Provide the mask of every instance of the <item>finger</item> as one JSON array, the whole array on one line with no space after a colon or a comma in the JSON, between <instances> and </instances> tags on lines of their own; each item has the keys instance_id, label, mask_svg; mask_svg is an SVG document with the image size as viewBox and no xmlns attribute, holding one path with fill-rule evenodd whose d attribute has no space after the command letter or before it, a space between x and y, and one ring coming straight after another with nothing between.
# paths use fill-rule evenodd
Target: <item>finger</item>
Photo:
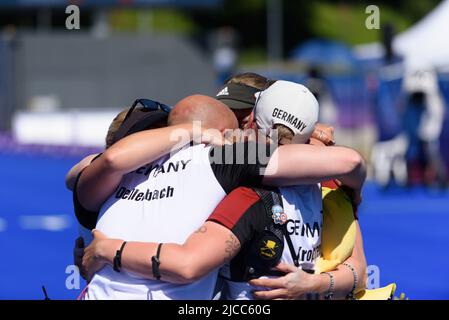
<instances>
[{"instance_id":1,"label":"finger","mask_svg":"<svg viewBox=\"0 0 449 320\"><path fill-rule=\"evenodd\" d=\"M85 271L87 273L88 270L87 265L88 264L87 261L86 262L84 258L81 264L81 269Z\"/></svg>"},{"instance_id":2,"label":"finger","mask_svg":"<svg viewBox=\"0 0 449 320\"><path fill-rule=\"evenodd\" d=\"M328 135L324 133L322 136L322 140L326 145L330 145L332 142L332 138L328 136Z\"/></svg>"},{"instance_id":3,"label":"finger","mask_svg":"<svg viewBox=\"0 0 449 320\"><path fill-rule=\"evenodd\" d=\"M87 264L89 259L89 255L86 251L83 256L81 261L82 261L81 265L85 268L86 268L86 264Z\"/></svg>"},{"instance_id":4,"label":"finger","mask_svg":"<svg viewBox=\"0 0 449 320\"><path fill-rule=\"evenodd\" d=\"M313 137L318 140L322 142L327 145L331 144L332 142L332 138L327 135L324 131L320 130L317 130L312 133L312 137Z\"/></svg>"},{"instance_id":5,"label":"finger","mask_svg":"<svg viewBox=\"0 0 449 320\"><path fill-rule=\"evenodd\" d=\"M312 133L312 137L317 139L320 140L320 131L318 130L314 130Z\"/></svg>"},{"instance_id":6,"label":"finger","mask_svg":"<svg viewBox=\"0 0 449 320\"><path fill-rule=\"evenodd\" d=\"M334 132L333 128L329 127L328 128L324 128L323 130L330 138L334 133Z\"/></svg>"},{"instance_id":7,"label":"finger","mask_svg":"<svg viewBox=\"0 0 449 320\"><path fill-rule=\"evenodd\" d=\"M79 263L75 265L79 268L78 269L80 274L83 279L86 280L87 276L86 278L86 271L84 267L83 266L83 262L81 261L79 261Z\"/></svg>"},{"instance_id":8,"label":"finger","mask_svg":"<svg viewBox=\"0 0 449 320\"><path fill-rule=\"evenodd\" d=\"M316 138L312 137L309 139L309 143L312 145L321 146L326 146L326 144Z\"/></svg>"},{"instance_id":9,"label":"finger","mask_svg":"<svg viewBox=\"0 0 449 320\"><path fill-rule=\"evenodd\" d=\"M91 261L83 261L82 268L82 272L87 280L91 278L92 270L93 272L92 267L93 266L91 262Z\"/></svg>"},{"instance_id":10,"label":"finger","mask_svg":"<svg viewBox=\"0 0 449 320\"><path fill-rule=\"evenodd\" d=\"M263 300L282 299L286 299L287 297L287 290L285 289L274 289L276 290L264 291L254 291L253 293L253 297L256 299Z\"/></svg>"},{"instance_id":11,"label":"finger","mask_svg":"<svg viewBox=\"0 0 449 320\"><path fill-rule=\"evenodd\" d=\"M282 288L284 287L283 282L283 277L278 277L280 278L264 278L254 279L248 282L253 286L259 286L271 288Z\"/></svg>"},{"instance_id":12,"label":"finger","mask_svg":"<svg viewBox=\"0 0 449 320\"><path fill-rule=\"evenodd\" d=\"M277 270L286 273L294 272L298 270L298 268L293 265L281 262L274 268Z\"/></svg>"}]
</instances>

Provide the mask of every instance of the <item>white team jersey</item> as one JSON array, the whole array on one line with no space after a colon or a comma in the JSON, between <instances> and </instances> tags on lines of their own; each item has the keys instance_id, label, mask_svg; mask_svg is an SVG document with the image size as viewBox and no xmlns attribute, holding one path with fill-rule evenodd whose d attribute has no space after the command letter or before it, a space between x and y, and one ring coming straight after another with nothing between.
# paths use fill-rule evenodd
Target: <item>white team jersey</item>
<instances>
[{"instance_id":1,"label":"white team jersey","mask_svg":"<svg viewBox=\"0 0 449 320\"><path fill-rule=\"evenodd\" d=\"M170 157L166 156L131 173L124 176L118 188L102 206L96 228L111 238L118 238L130 241L173 243L183 244L189 235L201 226L220 201L226 196L225 192L215 177L210 165L208 156L210 148L203 145L196 145L179 151ZM108 265L98 272L93 278L88 287L85 299L211 299L213 294L217 276L216 270L196 282L185 285L174 284L162 281L144 279L123 271L117 273Z\"/></svg>"},{"instance_id":2,"label":"white team jersey","mask_svg":"<svg viewBox=\"0 0 449 320\"><path fill-rule=\"evenodd\" d=\"M286 227L291 239L301 268L303 269L314 270L316 260L320 257L321 234L323 217L322 216L322 196L320 184L314 184L279 188L282 197L284 212L287 216L287 223ZM254 288L246 282L238 282L227 280L226 282L227 290L224 298L228 300L253 300L252 291L256 289L259 290L264 290L264 288ZM287 242L284 238L284 248L280 262L294 264L292 255Z\"/></svg>"}]
</instances>

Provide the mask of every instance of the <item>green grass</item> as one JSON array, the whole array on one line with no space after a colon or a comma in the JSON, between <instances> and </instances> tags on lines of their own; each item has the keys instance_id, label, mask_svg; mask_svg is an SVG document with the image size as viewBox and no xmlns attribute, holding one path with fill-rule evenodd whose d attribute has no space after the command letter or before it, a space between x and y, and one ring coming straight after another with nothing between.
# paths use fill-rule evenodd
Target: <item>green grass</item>
<instances>
[{"instance_id":1,"label":"green grass","mask_svg":"<svg viewBox=\"0 0 449 320\"><path fill-rule=\"evenodd\" d=\"M165 9L144 10L142 9L115 9L110 12L109 17L110 24L113 31L140 32L167 32L181 34L191 34L195 29L195 23L189 16L177 10Z\"/></svg>"},{"instance_id":2,"label":"green grass","mask_svg":"<svg viewBox=\"0 0 449 320\"><path fill-rule=\"evenodd\" d=\"M267 60L266 50L262 48L250 48L242 50L239 54L239 58L238 63L239 65L250 66L265 64Z\"/></svg>"},{"instance_id":3,"label":"green grass","mask_svg":"<svg viewBox=\"0 0 449 320\"><path fill-rule=\"evenodd\" d=\"M366 6L354 5L331 4L322 2L315 2L313 6L311 24L311 32L317 37L321 37L345 42L349 44L356 44L367 43L375 41L379 41L381 34L381 30L370 30L365 27L365 22L369 15L365 13ZM390 21L395 27L396 32L400 32L408 28L412 23L412 19L401 14L384 5L380 5L380 23L381 29L384 24Z\"/></svg>"}]
</instances>

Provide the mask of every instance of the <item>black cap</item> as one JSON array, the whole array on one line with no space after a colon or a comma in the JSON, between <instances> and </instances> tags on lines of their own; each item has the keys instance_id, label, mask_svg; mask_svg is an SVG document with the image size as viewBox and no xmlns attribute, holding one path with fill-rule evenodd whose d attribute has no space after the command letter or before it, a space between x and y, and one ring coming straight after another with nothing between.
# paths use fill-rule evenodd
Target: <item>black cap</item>
<instances>
[{"instance_id":1,"label":"black cap","mask_svg":"<svg viewBox=\"0 0 449 320\"><path fill-rule=\"evenodd\" d=\"M168 113L162 110L151 110L143 108L135 108L131 113L122 123L119 128L115 133L113 143L131 134L147 129L154 127L159 127L161 121L165 127L168 117Z\"/></svg>"},{"instance_id":2,"label":"black cap","mask_svg":"<svg viewBox=\"0 0 449 320\"><path fill-rule=\"evenodd\" d=\"M216 99L222 102L232 109L244 109L253 108L255 104L256 100L255 94L261 90L247 85L241 84L230 83L225 85L221 88L219 92L216 96Z\"/></svg>"}]
</instances>

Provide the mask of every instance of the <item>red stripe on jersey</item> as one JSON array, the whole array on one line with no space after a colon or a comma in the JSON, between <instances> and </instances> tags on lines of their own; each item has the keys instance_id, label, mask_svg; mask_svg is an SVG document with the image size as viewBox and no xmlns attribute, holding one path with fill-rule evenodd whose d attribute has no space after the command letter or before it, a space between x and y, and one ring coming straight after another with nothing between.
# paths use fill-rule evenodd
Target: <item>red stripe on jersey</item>
<instances>
[{"instance_id":1,"label":"red stripe on jersey","mask_svg":"<svg viewBox=\"0 0 449 320\"><path fill-rule=\"evenodd\" d=\"M87 293L88 289L88 284L82 291L76 300L85 300L85 297Z\"/></svg>"},{"instance_id":2,"label":"red stripe on jersey","mask_svg":"<svg viewBox=\"0 0 449 320\"><path fill-rule=\"evenodd\" d=\"M322 182L322 187L326 187L331 189L333 190L338 188L338 186L336 182L334 181L336 180L330 180L328 181Z\"/></svg>"},{"instance_id":3,"label":"red stripe on jersey","mask_svg":"<svg viewBox=\"0 0 449 320\"><path fill-rule=\"evenodd\" d=\"M256 192L252 189L243 187L239 187L230 193L221 201L207 220L215 221L221 224L231 230L250 207L260 199Z\"/></svg>"}]
</instances>

